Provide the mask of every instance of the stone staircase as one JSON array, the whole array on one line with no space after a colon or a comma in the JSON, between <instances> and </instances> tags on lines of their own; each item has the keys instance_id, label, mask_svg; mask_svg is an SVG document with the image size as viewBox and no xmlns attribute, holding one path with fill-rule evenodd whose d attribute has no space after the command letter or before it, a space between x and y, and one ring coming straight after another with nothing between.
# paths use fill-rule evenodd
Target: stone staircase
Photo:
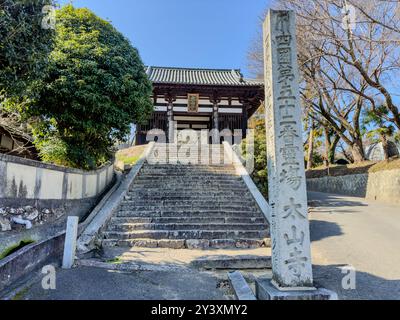
<instances>
[{"instance_id":1,"label":"stone staircase","mask_svg":"<svg viewBox=\"0 0 400 320\"><path fill-rule=\"evenodd\" d=\"M120 205L119 210L109 223L103 233L102 247L134 247L188 249L202 249L255 248L269 245L269 227L264 217L240 176L237 175L233 165L224 165L225 157L222 146L212 146L209 153L210 159L215 152L222 152L217 165L214 157L214 165L205 165L195 164L204 159L204 153L192 156L184 154L183 163L193 163L188 165L179 162L183 157L178 157L175 153L170 155L168 149L162 148L152 153L134 181L127 195ZM169 164L164 161L168 157L176 164ZM161 163L155 163L161 159Z\"/></svg>"}]
</instances>

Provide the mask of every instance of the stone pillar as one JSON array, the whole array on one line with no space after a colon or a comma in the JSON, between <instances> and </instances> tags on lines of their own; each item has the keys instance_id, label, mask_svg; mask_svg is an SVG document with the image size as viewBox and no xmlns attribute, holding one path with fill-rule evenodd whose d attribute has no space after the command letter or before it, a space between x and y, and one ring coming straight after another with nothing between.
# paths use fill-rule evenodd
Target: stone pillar
<instances>
[{"instance_id":1,"label":"stone pillar","mask_svg":"<svg viewBox=\"0 0 400 320\"><path fill-rule=\"evenodd\" d=\"M67 220L67 225L65 238L64 249L63 259L62 266L63 269L71 269L74 263L76 250L77 238L79 222L79 217L74 216L70 216Z\"/></svg>"},{"instance_id":2,"label":"stone pillar","mask_svg":"<svg viewBox=\"0 0 400 320\"><path fill-rule=\"evenodd\" d=\"M304 290L313 290L313 283L306 185L304 162L304 151L302 137L302 129L296 42L295 19L294 11L278 11L270 10L264 24L264 36L266 108L269 198L271 209L271 228L273 277L272 284L281 291Z\"/></svg>"}]
</instances>

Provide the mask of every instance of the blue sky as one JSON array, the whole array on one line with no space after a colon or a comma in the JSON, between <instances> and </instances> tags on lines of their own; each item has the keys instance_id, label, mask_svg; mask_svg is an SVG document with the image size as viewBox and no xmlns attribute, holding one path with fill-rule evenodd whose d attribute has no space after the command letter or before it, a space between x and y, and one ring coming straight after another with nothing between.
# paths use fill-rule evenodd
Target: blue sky
<instances>
[{"instance_id":1,"label":"blue sky","mask_svg":"<svg viewBox=\"0 0 400 320\"><path fill-rule=\"evenodd\" d=\"M260 17L269 4L270 0L75 0L71 2L78 7L87 7L104 19L110 20L117 29L130 39L133 45L138 48L145 64L160 66L224 68L240 68L244 74L248 77L247 62L247 53L253 40L257 35L257 31L260 27ZM61 4L70 2L66 0L60 0Z\"/></svg>"}]
</instances>

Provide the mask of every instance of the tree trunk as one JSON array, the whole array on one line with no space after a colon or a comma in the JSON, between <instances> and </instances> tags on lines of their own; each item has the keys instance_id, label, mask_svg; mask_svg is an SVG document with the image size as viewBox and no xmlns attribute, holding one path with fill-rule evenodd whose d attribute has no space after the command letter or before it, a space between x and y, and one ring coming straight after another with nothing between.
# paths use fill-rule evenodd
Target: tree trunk
<instances>
[{"instance_id":1,"label":"tree trunk","mask_svg":"<svg viewBox=\"0 0 400 320\"><path fill-rule=\"evenodd\" d=\"M334 164L335 163L336 153L337 146L340 140L340 138L339 136L335 136L334 141L330 144L330 148L328 154L328 160L330 164Z\"/></svg>"},{"instance_id":2,"label":"tree trunk","mask_svg":"<svg viewBox=\"0 0 400 320\"><path fill-rule=\"evenodd\" d=\"M385 134L381 134L382 146L383 146L384 158L385 160L389 160L390 156L389 151L389 142L386 135Z\"/></svg>"},{"instance_id":3,"label":"tree trunk","mask_svg":"<svg viewBox=\"0 0 400 320\"><path fill-rule=\"evenodd\" d=\"M356 140L353 144L351 149L353 157L355 163L357 163L361 162L365 160L365 155L363 147L362 142L361 140Z\"/></svg>"},{"instance_id":4,"label":"tree trunk","mask_svg":"<svg viewBox=\"0 0 400 320\"><path fill-rule=\"evenodd\" d=\"M308 153L307 170L311 170L313 168L313 164L314 146L314 123L313 121L310 130L309 142Z\"/></svg>"},{"instance_id":5,"label":"tree trunk","mask_svg":"<svg viewBox=\"0 0 400 320\"><path fill-rule=\"evenodd\" d=\"M329 133L329 128L328 130L325 126L324 130L325 142L325 149L324 162L326 167L328 167L330 163L331 165L330 159L331 143Z\"/></svg>"}]
</instances>

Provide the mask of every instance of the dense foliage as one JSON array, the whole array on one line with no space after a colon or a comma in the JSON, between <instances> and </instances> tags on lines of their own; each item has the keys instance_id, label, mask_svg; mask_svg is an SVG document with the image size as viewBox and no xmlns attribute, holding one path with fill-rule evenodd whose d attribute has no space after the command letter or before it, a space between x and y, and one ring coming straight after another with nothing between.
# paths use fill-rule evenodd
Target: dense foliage
<instances>
[{"instance_id":1,"label":"dense foliage","mask_svg":"<svg viewBox=\"0 0 400 320\"><path fill-rule=\"evenodd\" d=\"M111 157L111 148L116 140L122 140L129 131L131 122L139 123L146 121L152 111L150 97L152 90L151 84L146 75L144 66L136 49L132 47L129 41L108 22L101 19L87 9L75 9L71 4L57 11L55 46L49 57L49 72L40 91L40 97L35 107L30 110L32 115L40 116L43 120L34 130L37 145L43 160L66 165L88 169L96 168Z\"/></svg>"},{"instance_id":2,"label":"dense foliage","mask_svg":"<svg viewBox=\"0 0 400 320\"><path fill-rule=\"evenodd\" d=\"M42 9L47 5L51 5L53 0L0 0L0 93L2 97L0 103L4 102L5 98L18 98L18 101L25 97L31 98L30 95L34 93L33 89L45 74L48 55L52 49L52 45L54 32L51 28L43 28L42 21L47 18L47 13Z\"/></svg>"},{"instance_id":3,"label":"dense foliage","mask_svg":"<svg viewBox=\"0 0 400 320\"><path fill-rule=\"evenodd\" d=\"M258 117L263 114L257 113L256 115L249 125L249 128L254 130L254 170L251 175L253 180L259 189L267 199L268 197L268 190L267 167L267 149L265 120L264 117ZM242 144L242 152L244 156L246 156L247 142L245 139Z\"/></svg>"}]
</instances>

